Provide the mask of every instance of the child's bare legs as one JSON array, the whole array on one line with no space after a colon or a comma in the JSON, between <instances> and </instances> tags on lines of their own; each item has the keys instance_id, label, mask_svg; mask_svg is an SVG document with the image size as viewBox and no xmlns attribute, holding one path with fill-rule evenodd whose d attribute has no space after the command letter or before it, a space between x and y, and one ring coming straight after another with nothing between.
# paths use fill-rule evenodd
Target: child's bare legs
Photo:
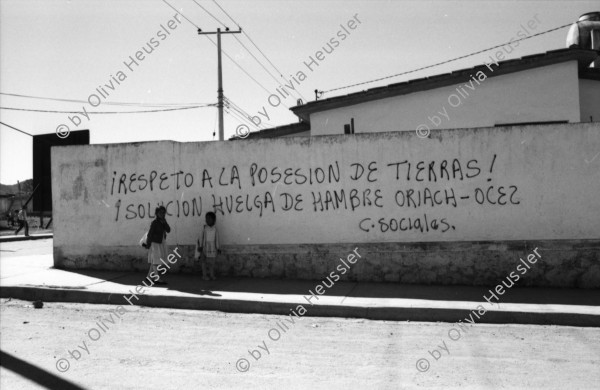
<instances>
[{"instance_id":1,"label":"child's bare legs","mask_svg":"<svg viewBox=\"0 0 600 390\"><path fill-rule=\"evenodd\" d=\"M214 274L215 263L215 259L213 258L210 263L210 277L212 280L216 280L215 273Z\"/></svg>"},{"instance_id":2,"label":"child's bare legs","mask_svg":"<svg viewBox=\"0 0 600 390\"><path fill-rule=\"evenodd\" d=\"M162 282L162 278L159 276L161 275L158 270L158 265L156 264L151 264L147 276L148 279L155 282ZM151 274L151 273L155 272L153 273L158 276L158 280L156 280L156 276L152 277Z\"/></svg>"},{"instance_id":3,"label":"child's bare legs","mask_svg":"<svg viewBox=\"0 0 600 390\"><path fill-rule=\"evenodd\" d=\"M208 264L208 269L209 273L205 274L208 277L213 280L216 280L214 269L215 267L215 260L217 260L213 257L206 259Z\"/></svg>"},{"instance_id":4,"label":"child's bare legs","mask_svg":"<svg viewBox=\"0 0 600 390\"><path fill-rule=\"evenodd\" d=\"M206 262L207 264L207 259L203 259L203 260L201 264L202 270L203 280L210 280L207 273L207 267Z\"/></svg>"},{"instance_id":5,"label":"child's bare legs","mask_svg":"<svg viewBox=\"0 0 600 390\"><path fill-rule=\"evenodd\" d=\"M202 270L203 280L216 280L214 269L215 267L215 258L205 257L204 257L201 264L202 266Z\"/></svg>"}]
</instances>

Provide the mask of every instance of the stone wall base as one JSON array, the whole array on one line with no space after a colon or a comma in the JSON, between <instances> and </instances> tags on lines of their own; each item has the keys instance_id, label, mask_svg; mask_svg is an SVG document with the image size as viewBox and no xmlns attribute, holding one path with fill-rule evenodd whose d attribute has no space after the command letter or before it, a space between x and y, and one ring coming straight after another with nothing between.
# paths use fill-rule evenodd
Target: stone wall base
<instances>
[{"instance_id":1,"label":"stone wall base","mask_svg":"<svg viewBox=\"0 0 600 390\"><path fill-rule=\"evenodd\" d=\"M223 246L223 253L217 263L216 271L220 276L321 280L335 272L345 281L384 282L410 284L469 285L496 285L507 278L513 270L519 277L518 286L580 288L600 288L600 240L541 240L535 241L422 242L410 243L316 244L256 245ZM148 269L147 252L144 248L133 246L93 247L54 246L54 267L65 269L93 269L123 271L144 271ZM169 272L200 273L200 265L193 260L194 246L180 245L178 251L183 257L171 266ZM517 271L517 266L537 247L541 258L524 273ZM356 249L361 256L355 264L349 264L346 257ZM345 267L339 258L344 259L350 268L342 275L341 269ZM176 245L169 245L170 254Z\"/></svg>"}]
</instances>

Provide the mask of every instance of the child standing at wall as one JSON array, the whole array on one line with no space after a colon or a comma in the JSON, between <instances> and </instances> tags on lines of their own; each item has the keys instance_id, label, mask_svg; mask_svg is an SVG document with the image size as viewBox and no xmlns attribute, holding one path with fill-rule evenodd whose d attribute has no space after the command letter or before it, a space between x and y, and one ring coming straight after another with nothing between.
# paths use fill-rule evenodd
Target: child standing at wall
<instances>
[{"instance_id":1,"label":"child standing at wall","mask_svg":"<svg viewBox=\"0 0 600 390\"><path fill-rule=\"evenodd\" d=\"M203 228L202 233L197 241L196 257L200 258L202 269L203 279L208 281L209 279L216 280L214 273L214 269L217 255L221 254L219 242L218 232L215 225L216 223L216 216L214 212L207 212L205 217L206 223ZM207 266L208 268L208 274L207 271Z\"/></svg>"},{"instance_id":2,"label":"child standing at wall","mask_svg":"<svg viewBox=\"0 0 600 390\"><path fill-rule=\"evenodd\" d=\"M163 206L158 206L155 211L156 218L153 221L148 232L145 247L149 249L148 256L148 262L150 263L150 267L147 278L150 282L150 278L155 279L156 275L158 275L158 280L156 280L154 284L161 285L165 285L168 283L161 279L158 271L158 267L163 261L167 259L167 253L166 236L171 230L165 218L166 216L166 208ZM156 274L153 278L152 274Z\"/></svg>"}]
</instances>

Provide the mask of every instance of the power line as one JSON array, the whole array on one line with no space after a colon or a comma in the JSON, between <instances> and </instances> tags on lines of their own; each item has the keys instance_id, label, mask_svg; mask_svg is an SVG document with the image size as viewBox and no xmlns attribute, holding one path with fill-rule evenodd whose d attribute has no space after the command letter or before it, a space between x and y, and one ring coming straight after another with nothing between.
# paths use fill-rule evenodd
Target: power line
<instances>
[{"instance_id":1,"label":"power line","mask_svg":"<svg viewBox=\"0 0 600 390\"><path fill-rule=\"evenodd\" d=\"M243 116L235 112L228 109L226 109L225 112L229 115L236 119L237 121L238 122L250 125L256 127L252 122Z\"/></svg>"},{"instance_id":2,"label":"power line","mask_svg":"<svg viewBox=\"0 0 600 390\"><path fill-rule=\"evenodd\" d=\"M266 68L262 62L250 51L238 37L234 35L233 37L252 57L265 71L275 82L275 83L280 84L277 78L272 74L270 70ZM195 0L191 0L196 4L203 10L207 13L215 20L224 27L227 28L229 27L211 13L204 7ZM240 29L241 29L238 24L234 22L238 27Z\"/></svg>"},{"instance_id":3,"label":"power line","mask_svg":"<svg viewBox=\"0 0 600 390\"><path fill-rule=\"evenodd\" d=\"M224 96L225 99L227 103L231 105L235 108L246 117L251 118L251 115L250 115L244 110L234 102L226 96Z\"/></svg>"},{"instance_id":4,"label":"power line","mask_svg":"<svg viewBox=\"0 0 600 390\"><path fill-rule=\"evenodd\" d=\"M227 99L227 102L233 110L237 111L240 115L247 119L251 122L254 127L260 128L261 124L264 128L264 126L262 123L258 125L254 123L253 119L252 121L252 116L250 115L244 110L231 100Z\"/></svg>"},{"instance_id":5,"label":"power line","mask_svg":"<svg viewBox=\"0 0 600 390\"><path fill-rule=\"evenodd\" d=\"M168 3L166 0L163 0L163 2L178 13L182 15L186 20L197 28L200 28L197 26L181 12Z\"/></svg>"},{"instance_id":6,"label":"power line","mask_svg":"<svg viewBox=\"0 0 600 390\"><path fill-rule=\"evenodd\" d=\"M195 0L191 0L207 13L215 20L219 23L225 27L227 27L226 25L217 18L204 7ZM239 29L239 24L238 27Z\"/></svg>"},{"instance_id":7,"label":"power line","mask_svg":"<svg viewBox=\"0 0 600 390\"><path fill-rule=\"evenodd\" d=\"M255 127L257 126L250 122L249 122L246 120L240 119L239 116L236 115L235 112L226 111L226 113L238 122L238 123L246 125L247 124ZM259 131L262 130L259 128L255 128ZM249 131L251 127L248 127Z\"/></svg>"},{"instance_id":8,"label":"power line","mask_svg":"<svg viewBox=\"0 0 600 390\"><path fill-rule=\"evenodd\" d=\"M264 125L262 125L262 123L258 125L253 122L249 117L239 110L234 106L233 105L228 108L232 114L236 114L237 115L244 119L245 122L252 125L252 126L257 128L264 127Z\"/></svg>"},{"instance_id":9,"label":"power line","mask_svg":"<svg viewBox=\"0 0 600 390\"><path fill-rule=\"evenodd\" d=\"M226 97L225 98L228 110L229 109L233 109L232 114L234 114L238 115L242 117L246 123L248 123L252 126L257 127L255 128L260 128L261 124L264 128L265 126L262 122L258 125L254 123L251 116L244 110L235 103Z\"/></svg>"},{"instance_id":10,"label":"power line","mask_svg":"<svg viewBox=\"0 0 600 390\"><path fill-rule=\"evenodd\" d=\"M260 130L253 122L241 115L234 111L227 109L226 108L225 112L239 123L246 124L250 126L250 127L254 127Z\"/></svg>"},{"instance_id":11,"label":"power line","mask_svg":"<svg viewBox=\"0 0 600 390\"><path fill-rule=\"evenodd\" d=\"M250 115L244 110L235 103L225 96L224 98L228 109L232 109L238 113L244 118L248 120L254 126L258 127L257 125L253 123L252 118L252 116Z\"/></svg>"},{"instance_id":12,"label":"power line","mask_svg":"<svg viewBox=\"0 0 600 390\"><path fill-rule=\"evenodd\" d=\"M242 31L242 32L263 56L279 74L282 79L287 82L290 80L286 80L282 73L269 59L255 43L245 31ZM301 98L306 101L306 98L298 91L294 90L295 93Z\"/></svg>"},{"instance_id":13,"label":"power line","mask_svg":"<svg viewBox=\"0 0 600 390\"><path fill-rule=\"evenodd\" d=\"M224 9L214 0L213 1L217 6L233 23L239 27L239 25Z\"/></svg>"},{"instance_id":14,"label":"power line","mask_svg":"<svg viewBox=\"0 0 600 390\"><path fill-rule=\"evenodd\" d=\"M226 102L231 105L233 109L237 111L245 117L249 119L253 122L252 120L252 116L238 105L230 99L227 97L225 97ZM266 122L261 121L261 125L257 125L253 123L254 126L258 127L262 126L266 128L268 126L273 127L272 125Z\"/></svg>"},{"instance_id":15,"label":"power line","mask_svg":"<svg viewBox=\"0 0 600 390\"><path fill-rule=\"evenodd\" d=\"M253 77L240 65L224 50L222 50L226 57L230 60L244 73L265 91L269 94L271 94L271 92ZM193 22L188 18L180 11L175 8L171 5L165 0L163 0L164 3L183 16L187 21L198 29L201 28ZM210 37L206 36L206 37L214 46L218 46ZM286 108L290 108L283 103L282 103Z\"/></svg>"},{"instance_id":16,"label":"power line","mask_svg":"<svg viewBox=\"0 0 600 390\"><path fill-rule=\"evenodd\" d=\"M243 33L249 40L254 46L263 56L269 63L279 74L283 79L284 77L281 71L274 65L266 55L255 43L251 38L248 33L244 30ZM225 9L218 4L216 0L212 0L230 20L239 27L239 25L229 14Z\"/></svg>"},{"instance_id":17,"label":"power line","mask_svg":"<svg viewBox=\"0 0 600 390\"><path fill-rule=\"evenodd\" d=\"M233 36L238 42L252 57L265 71L275 82L277 84L281 84L275 75L274 77L270 70L267 69L263 64L244 44L237 36ZM303 98L303 97L299 92L294 89L293 91L298 97ZM281 73L280 74L284 81L290 81L285 79ZM242 29L242 33L245 34L245 33Z\"/></svg>"},{"instance_id":18,"label":"power line","mask_svg":"<svg viewBox=\"0 0 600 390\"><path fill-rule=\"evenodd\" d=\"M241 31L252 44L262 55L275 70L284 81L287 81L281 72L266 55L257 45L251 38L247 32L245 30ZM239 24L226 12L224 8L219 5L216 0L212 0L222 12L235 24L239 27ZM250 51L240 42L241 45L258 61ZM298 91L294 91L303 99L306 100L302 94Z\"/></svg>"},{"instance_id":19,"label":"power line","mask_svg":"<svg viewBox=\"0 0 600 390\"><path fill-rule=\"evenodd\" d=\"M144 103L122 102L103 102L103 105L129 106L150 107L171 107L194 106L203 105L209 103ZM37 96L20 94L8 93L0 92L0 95L10 96L24 98L43 100L64 102L77 103L89 103L88 101L82 100L71 99L57 98Z\"/></svg>"},{"instance_id":20,"label":"power line","mask_svg":"<svg viewBox=\"0 0 600 390\"><path fill-rule=\"evenodd\" d=\"M27 135L33 137L33 135L19 129L5 123L0 121L0 125L1 124L12 129Z\"/></svg>"},{"instance_id":21,"label":"power line","mask_svg":"<svg viewBox=\"0 0 600 390\"><path fill-rule=\"evenodd\" d=\"M270 96L271 92L253 77L240 65L224 50L223 51L223 52L227 58L228 58L250 78L266 92L267 92ZM213 40L212 38L208 37L205 38L209 39L213 44L213 45L217 46L217 45ZM282 102L282 106L283 104L286 108L290 108L287 106Z\"/></svg>"},{"instance_id":22,"label":"power line","mask_svg":"<svg viewBox=\"0 0 600 390\"><path fill-rule=\"evenodd\" d=\"M234 36L234 37L238 42L255 60L269 75L277 84L281 84L277 79L258 59L244 44L238 37ZM288 80L283 79L287 82ZM297 91L292 91L297 93ZM302 95L297 94L300 96ZM242 33L244 33L243 30Z\"/></svg>"},{"instance_id":23,"label":"power line","mask_svg":"<svg viewBox=\"0 0 600 390\"><path fill-rule=\"evenodd\" d=\"M131 111L86 111L87 114L136 114L151 113L173 111L185 110L192 109L210 107L217 105L215 104L206 104L208 105L199 106L181 107L175 108L159 109L153 110ZM4 107L0 107L0 109L31 112L52 113L59 113L74 114L81 113L81 111L70 111L48 110L22 108Z\"/></svg>"},{"instance_id":24,"label":"power line","mask_svg":"<svg viewBox=\"0 0 600 390\"><path fill-rule=\"evenodd\" d=\"M521 41L545 34L554 31L570 26L574 23L570 23L552 29L540 32L527 37L515 40L502 44L496 45L492 47L481 50L475 52L451 59L415 69L408 71L396 74L375 79L363 82L353 84L331 89L324 91L318 91L322 94L367 84L392 78L416 72L422 70L431 68L437 66L452 62L485 52L491 50L502 47L508 44Z\"/></svg>"}]
</instances>

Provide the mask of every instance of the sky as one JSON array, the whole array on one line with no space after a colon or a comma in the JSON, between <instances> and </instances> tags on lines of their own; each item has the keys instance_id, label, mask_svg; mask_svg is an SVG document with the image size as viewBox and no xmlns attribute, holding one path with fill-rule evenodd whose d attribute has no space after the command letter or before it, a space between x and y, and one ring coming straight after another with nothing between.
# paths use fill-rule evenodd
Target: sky
<instances>
[{"instance_id":1,"label":"sky","mask_svg":"<svg viewBox=\"0 0 600 390\"><path fill-rule=\"evenodd\" d=\"M574 22L584 13L600 10L597 1L509 1L245 0L0 0L0 121L31 135L54 133L59 125L67 125L72 130L89 129L91 144L170 140L185 142L218 140L217 113L217 48L208 38L216 35L198 35L197 27L208 33L226 25L232 32L241 26L243 34L222 34L224 95L230 100L224 118L225 140L234 135L239 125L246 124L252 131L297 122L298 118L287 108L316 99L314 90L327 91L416 69L508 42L535 17L540 21L530 35ZM32 137L0 124L0 184L12 184L32 177ZM321 98L329 98L376 87L480 65L490 57L491 51L410 74L325 93ZM564 48L568 27L523 41L508 59ZM329 50L308 68L308 64L324 46ZM30 110L53 111L77 111L83 114L36 112ZM174 111L122 113L166 109ZM254 125L243 115L256 116ZM336 40L333 51L325 45ZM143 59L135 59L137 51L142 51Z\"/></svg>"}]
</instances>

